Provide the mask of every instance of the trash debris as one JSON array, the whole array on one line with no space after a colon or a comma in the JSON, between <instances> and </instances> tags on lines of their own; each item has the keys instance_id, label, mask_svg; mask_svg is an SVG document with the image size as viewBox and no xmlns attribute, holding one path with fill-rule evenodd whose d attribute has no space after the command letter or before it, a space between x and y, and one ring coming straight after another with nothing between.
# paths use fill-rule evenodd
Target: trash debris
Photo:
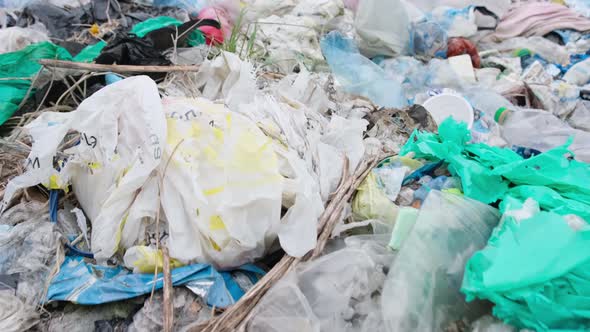
<instances>
[{"instance_id":1,"label":"trash debris","mask_svg":"<svg viewBox=\"0 0 590 332\"><path fill-rule=\"evenodd\" d=\"M590 218L590 6L585 1L447 0L428 1L310 0L60 0L26 1L0 0L0 303L0 326L9 331L302 331L541 331L590 329L584 303L586 276L585 236Z\"/></svg>"}]
</instances>

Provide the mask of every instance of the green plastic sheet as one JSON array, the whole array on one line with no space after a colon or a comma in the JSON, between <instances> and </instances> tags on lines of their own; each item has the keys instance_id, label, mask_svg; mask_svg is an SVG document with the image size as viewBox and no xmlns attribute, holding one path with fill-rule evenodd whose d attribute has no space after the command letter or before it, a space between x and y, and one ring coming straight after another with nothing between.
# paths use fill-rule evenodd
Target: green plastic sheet
<instances>
[{"instance_id":1,"label":"green plastic sheet","mask_svg":"<svg viewBox=\"0 0 590 332\"><path fill-rule=\"evenodd\" d=\"M131 32L132 33L141 38L145 36L148 33L154 30L169 26L179 26L183 23L177 19L171 17L165 16L158 17L152 18L139 23L132 27ZM200 45L205 44L205 38L199 30L195 29L190 33L188 40L188 44L191 46L196 46Z\"/></svg>"},{"instance_id":2,"label":"green plastic sheet","mask_svg":"<svg viewBox=\"0 0 590 332\"><path fill-rule=\"evenodd\" d=\"M43 59L54 59L84 62L91 62L96 58L106 43L102 41L96 44L88 46L81 51L74 59L67 50L49 42L38 43L30 45L23 49L15 52L0 54L0 78L15 78L13 79L0 81L0 126L16 112L20 103L26 96L32 82L33 77L38 73L42 66L38 64L38 60ZM34 90L33 89L30 95L33 96Z\"/></svg>"}]
</instances>

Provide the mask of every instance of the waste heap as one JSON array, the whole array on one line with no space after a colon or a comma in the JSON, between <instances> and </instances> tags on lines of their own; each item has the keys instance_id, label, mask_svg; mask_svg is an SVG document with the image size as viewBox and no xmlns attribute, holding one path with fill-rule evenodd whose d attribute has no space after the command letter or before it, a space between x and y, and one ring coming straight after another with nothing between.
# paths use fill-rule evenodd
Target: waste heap
<instances>
[{"instance_id":1,"label":"waste heap","mask_svg":"<svg viewBox=\"0 0 590 332\"><path fill-rule=\"evenodd\" d=\"M452 331L590 331L590 253L590 84L590 5L587 1L351 0L0 0L0 331Z\"/></svg>"}]
</instances>

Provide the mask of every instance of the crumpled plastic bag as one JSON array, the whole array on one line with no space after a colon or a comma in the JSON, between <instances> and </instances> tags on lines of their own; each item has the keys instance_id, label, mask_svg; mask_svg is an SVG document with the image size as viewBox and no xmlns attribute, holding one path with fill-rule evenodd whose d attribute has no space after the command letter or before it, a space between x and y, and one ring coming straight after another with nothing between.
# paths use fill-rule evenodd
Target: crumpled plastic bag
<instances>
[{"instance_id":1,"label":"crumpled plastic bag","mask_svg":"<svg viewBox=\"0 0 590 332\"><path fill-rule=\"evenodd\" d=\"M193 261L210 262L223 267L234 267L261 257L266 249L275 238L280 219L283 184L277 157L274 151L271 139L265 136L255 124L240 114L232 113L221 104L202 99L164 98L162 101L168 127L168 135L164 154L167 165L162 165L164 177L161 195L162 206L169 224L170 234L169 244L171 256L183 262ZM283 246L287 252L291 252L291 247Z\"/></svg>"},{"instance_id":2,"label":"crumpled plastic bag","mask_svg":"<svg viewBox=\"0 0 590 332\"><path fill-rule=\"evenodd\" d=\"M66 189L71 182L77 199L92 223L92 250L97 260L104 262L114 254L120 246L129 247L137 240L144 217L155 218L158 201L158 186L155 171L162 158L166 133L166 124L156 84L146 76L136 76L112 84L100 90L82 102L76 111L68 113L45 112L25 128L35 141L27 161L27 172L8 182L0 214L17 190L42 183L50 189ZM55 169L56 151L67 133L72 130L80 133L80 143L66 151L67 161L59 170Z\"/></svg>"},{"instance_id":3,"label":"crumpled plastic bag","mask_svg":"<svg viewBox=\"0 0 590 332\"><path fill-rule=\"evenodd\" d=\"M467 263L461 291L466 294L469 301L477 298L490 300L495 303L492 314L515 327L532 329L536 331L559 330L588 330L590 326L590 316L587 309L588 297L590 293L590 261L587 249L590 244L590 229L585 222L573 228L566 218L551 212L541 211L533 200L529 199L520 206L514 205L507 209L502 221L490 238L486 247L474 254Z\"/></svg>"},{"instance_id":4,"label":"crumpled plastic bag","mask_svg":"<svg viewBox=\"0 0 590 332\"><path fill-rule=\"evenodd\" d=\"M18 282L15 291L16 295L27 305L36 305L44 299L44 287L47 279L59 258L59 252L62 247L62 237L53 223L49 223L49 216L46 209L43 209L42 204L33 201L29 203L22 203L11 208L0 218L0 275L17 275ZM0 312L8 308L0 308Z\"/></svg>"},{"instance_id":5,"label":"crumpled plastic bag","mask_svg":"<svg viewBox=\"0 0 590 332\"><path fill-rule=\"evenodd\" d=\"M380 187L377 181L377 176L375 173L371 172L365 179L357 189L357 192L352 203L352 209L355 220L377 219L389 224L393 224L396 220L399 208L396 204L392 202Z\"/></svg>"},{"instance_id":6,"label":"crumpled plastic bag","mask_svg":"<svg viewBox=\"0 0 590 332\"><path fill-rule=\"evenodd\" d=\"M11 27L0 29L0 46L0 54L17 51L22 49L31 44L37 43L45 41L50 41L46 31L41 27L34 27L32 26L28 28Z\"/></svg>"},{"instance_id":7,"label":"crumpled plastic bag","mask_svg":"<svg viewBox=\"0 0 590 332\"><path fill-rule=\"evenodd\" d=\"M485 204L457 195L433 190L428 195L422 206L413 229L401 248L392 265L383 289L382 302L386 331L441 331L454 321L465 318L473 320L486 313L487 306L476 303L467 305L460 291L465 263L470 256L477 250L484 247L488 238L500 218L497 210Z\"/></svg>"},{"instance_id":8,"label":"crumpled plastic bag","mask_svg":"<svg viewBox=\"0 0 590 332\"><path fill-rule=\"evenodd\" d=\"M321 44L322 51L335 77L347 92L360 95L368 98L374 103L380 106L400 108L408 104L403 95L401 84L402 78L398 77L393 78L387 76L386 72L369 59L360 54L353 40L344 37L338 32L331 32L322 39Z\"/></svg>"},{"instance_id":9,"label":"crumpled plastic bag","mask_svg":"<svg viewBox=\"0 0 590 332\"><path fill-rule=\"evenodd\" d=\"M280 280L267 293L253 310L253 314L246 327L246 331L282 332L357 331L383 331L383 321L380 306L380 291L386 276L386 272L393 259L395 254L387 248L388 235L372 234L348 237L344 240L344 244L332 243L337 249L313 261L301 265Z\"/></svg>"}]
</instances>

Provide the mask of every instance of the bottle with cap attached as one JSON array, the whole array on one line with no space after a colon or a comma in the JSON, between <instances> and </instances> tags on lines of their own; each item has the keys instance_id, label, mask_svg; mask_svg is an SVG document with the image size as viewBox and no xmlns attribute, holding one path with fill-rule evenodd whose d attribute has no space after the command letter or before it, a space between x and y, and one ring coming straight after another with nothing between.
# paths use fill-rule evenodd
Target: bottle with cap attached
<instances>
[{"instance_id":1,"label":"bottle with cap attached","mask_svg":"<svg viewBox=\"0 0 590 332\"><path fill-rule=\"evenodd\" d=\"M502 136L510 145L514 145L536 149L543 152L561 145L565 144L570 137L575 138L569 148L576 156L576 159L585 162L590 162L590 133L572 128L548 111L531 109L522 109L518 110L501 107L495 113L494 119L501 127L501 132Z\"/></svg>"}]
</instances>

